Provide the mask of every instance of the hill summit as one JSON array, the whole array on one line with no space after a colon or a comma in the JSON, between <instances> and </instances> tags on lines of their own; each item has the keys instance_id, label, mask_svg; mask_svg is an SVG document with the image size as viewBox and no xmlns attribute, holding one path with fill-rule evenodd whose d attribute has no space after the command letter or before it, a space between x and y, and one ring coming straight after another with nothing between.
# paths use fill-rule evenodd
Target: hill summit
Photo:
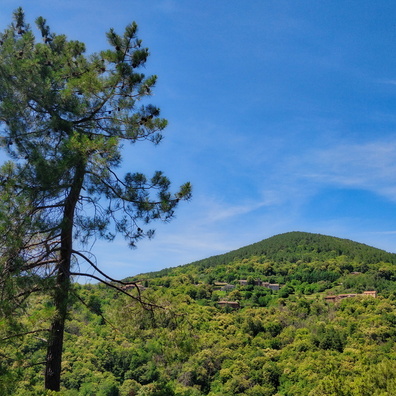
<instances>
[{"instance_id":1,"label":"hill summit","mask_svg":"<svg viewBox=\"0 0 396 396\"><path fill-rule=\"evenodd\" d=\"M156 272L150 273L150 276L162 276L170 274L174 271L178 272L183 268L187 270L193 266L200 271L210 267L215 267L219 265L225 265L253 257L259 257L263 260L273 261L279 264L288 262L291 263L304 263L333 260L353 262L360 265L369 265L384 262L396 264L396 254L387 252L380 249L346 239L314 233L296 231L279 234L263 240L220 255L213 256L174 268L169 268Z\"/></svg>"}]
</instances>

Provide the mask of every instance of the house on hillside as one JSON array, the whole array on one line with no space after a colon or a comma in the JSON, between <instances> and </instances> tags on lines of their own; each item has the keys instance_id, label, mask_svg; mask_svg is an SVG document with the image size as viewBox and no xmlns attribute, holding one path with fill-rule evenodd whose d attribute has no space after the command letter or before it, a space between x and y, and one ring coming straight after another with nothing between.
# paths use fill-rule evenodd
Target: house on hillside
<instances>
[{"instance_id":1,"label":"house on hillside","mask_svg":"<svg viewBox=\"0 0 396 396\"><path fill-rule=\"evenodd\" d=\"M272 284L268 282L264 282L259 279L258 279L254 281L254 285L256 286L260 286L268 288L274 291L276 291L280 289L280 285L278 284ZM244 286L248 285L248 281L245 279L241 280L239 280L239 284L242 286Z\"/></svg>"},{"instance_id":2,"label":"house on hillside","mask_svg":"<svg viewBox=\"0 0 396 396\"><path fill-rule=\"evenodd\" d=\"M377 296L377 291L364 291L362 295L367 296L368 296L376 298Z\"/></svg>"},{"instance_id":3,"label":"house on hillside","mask_svg":"<svg viewBox=\"0 0 396 396\"><path fill-rule=\"evenodd\" d=\"M268 288L274 291L276 291L280 289L280 284L272 284L268 282L261 282L260 280L260 286Z\"/></svg>"},{"instance_id":4,"label":"house on hillside","mask_svg":"<svg viewBox=\"0 0 396 396\"><path fill-rule=\"evenodd\" d=\"M220 290L222 291L226 291L233 290L235 287L236 286L231 284L227 284L223 286L222 286Z\"/></svg>"},{"instance_id":5,"label":"house on hillside","mask_svg":"<svg viewBox=\"0 0 396 396\"><path fill-rule=\"evenodd\" d=\"M146 287L142 286L144 285L133 283L129 283L131 284L128 284L121 286L121 289L125 291L131 290L137 287L140 291L146 290Z\"/></svg>"},{"instance_id":6,"label":"house on hillside","mask_svg":"<svg viewBox=\"0 0 396 396\"><path fill-rule=\"evenodd\" d=\"M355 297L358 295L356 294L339 294L338 297L338 299L342 299L347 298Z\"/></svg>"},{"instance_id":7,"label":"house on hillside","mask_svg":"<svg viewBox=\"0 0 396 396\"><path fill-rule=\"evenodd\" d=\"M329 295L331 296L326 296L324 297L325 301L330 302L336 302L338 300L338 296L336 295Z\"/></svg>"},{"instance_id":8,"label":"house on hillside","mask_svg":"<svg viewBox=\"0 0 396 396\"><path fill-rule=\"evenodd\" d=\"M239 309L240 307L240 305L238 301L228 301L222 300L224 301L218 301L217 305L222 308L229 307L235 309Z\"/></svg>"},{"instance_id":9,"label":"house on hillside","mask_svg":"<svg viewBox=\"0 0 396 396\"><path fill-rule=\"evenodd\" d=\"M344 294L334 295L326 296L324 297L325 301L330 302L334 302L339 301L346 298L352 298L358 296L366 296L376 298L377 296L377 292L375 291L365 291L361 294L354 294L356 293Z\"/></svg>"}]
</instances>

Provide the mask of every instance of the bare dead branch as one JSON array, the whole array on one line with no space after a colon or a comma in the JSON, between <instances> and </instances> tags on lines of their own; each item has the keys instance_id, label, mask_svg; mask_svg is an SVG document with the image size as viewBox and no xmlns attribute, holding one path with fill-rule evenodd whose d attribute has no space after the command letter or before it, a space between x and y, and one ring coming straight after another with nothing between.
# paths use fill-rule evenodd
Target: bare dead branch
<instances>
[{"instance_id":1,"label":"bare dead branch","mask_svg":"<svg viewBox=\"0 0 396 396\"><path fill-rule=\"evenodd\" d=\"M109 287L113 288L121 293L122 293L134 300L140 303L144 309L153 310L154 308L165 309L165 308L161 306L147 301L143 301L142 297L141 299L139 288L137 288L139 295L138 297L136 296L131 295L121 288L96 276L88 273L84 273L70 272L71 277L72 276L79 276L88 277L96 280L104 284Z\"/></svg>"},{"instance_id":2,"label":"bare dead branch","mask_svg":"<svg viewBox=\"0 0 396 396\"><path fill-rule=\"evenodd\" d=\"M92 260L91 260L86 256L80 252L78 251L72 250L72 253L78 255L84 259L86 261L97 271L103 276L113 282L114 282L125 285L133 283L137 287L135 283L131 282L127 283L119 280L117 280L109 276L97 267L96 264L94 264Z\"/></svg>"}]
</instances>

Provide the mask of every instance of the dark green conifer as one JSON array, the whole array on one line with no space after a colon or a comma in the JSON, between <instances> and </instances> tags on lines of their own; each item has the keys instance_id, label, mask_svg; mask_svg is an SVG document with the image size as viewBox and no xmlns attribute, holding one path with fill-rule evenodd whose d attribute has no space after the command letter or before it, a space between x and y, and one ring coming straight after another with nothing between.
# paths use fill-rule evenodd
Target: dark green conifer
<instances>
[{"instance_id":1,"label":"dark green conifer","mask_svg":"<svg viewBox=\"0 0 396 396\"><path fill-rule=\"evenodd\" d=\"M156 76L146 76L139 71L146 61L149 53L137 36L137 25L132 22L121 36L111 29L107 36L111 48L87 57L84 44L51 32L44 18L37 18L36 24L42 36L42 42L37 42L32 30L25 22L23 9L19 8L14 12L14 21L0 36L0 107L1 137L4 150L11 156L13 164L7 164L1 171L1 180L12 180L1 184L0 194L5 202L13 203L19 215L12 219L2 218L1 229L8 227L15 233L2 242L4 254L1 262L2 288L11 287L15 293L28 293L36 288L51 294L56 309L49 334L44 388L57 391L60 387L60 376L64 326L69 304L69 293L72 277L77 274L77 261L85 259L98 270L93 261L75 248L74 241L87 242L95 238L113 239L118 234L123 235L131 246L145 236L152 237L153 231L144 227L154 219L170 220L179 201L191 197L191 187L188 182L175 193L169 192L170 182L160 171L149 178L140 173L129 173L122 177L116 171L122 161L121 145L125 142L135 143L146 139L158 145L167 122L160 115L158 108L145 102L156 82ZM35 282L22 291L11 280L22 274L31 280L35 274Z\"/></svg>"}]
</instances>

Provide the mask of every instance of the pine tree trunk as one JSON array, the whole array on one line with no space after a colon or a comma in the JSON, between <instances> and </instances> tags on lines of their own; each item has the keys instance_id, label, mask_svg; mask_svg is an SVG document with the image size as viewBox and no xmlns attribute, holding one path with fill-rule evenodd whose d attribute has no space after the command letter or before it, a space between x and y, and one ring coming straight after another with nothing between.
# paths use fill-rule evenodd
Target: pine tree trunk
<instances>
[{"instance_id":1,"label":"pine tree trunk","mask_svg":"<svg viewBox=\"0 0 396 396\"><path fill-rule=\"evenodd\" d=\"M55 309L55 315L53 320L51 326L47 349L45 377L45 389L56 391L60 390L61 369L64 331L66 317L68 308L70 284L71 284L70 275L73 237L73 225L76 205L79 199L85 172L85 167L82 162L76 169L72 186L65 202L61 233L61 245L60 258L53 298Z\"/></svg>"}]
</instances>

